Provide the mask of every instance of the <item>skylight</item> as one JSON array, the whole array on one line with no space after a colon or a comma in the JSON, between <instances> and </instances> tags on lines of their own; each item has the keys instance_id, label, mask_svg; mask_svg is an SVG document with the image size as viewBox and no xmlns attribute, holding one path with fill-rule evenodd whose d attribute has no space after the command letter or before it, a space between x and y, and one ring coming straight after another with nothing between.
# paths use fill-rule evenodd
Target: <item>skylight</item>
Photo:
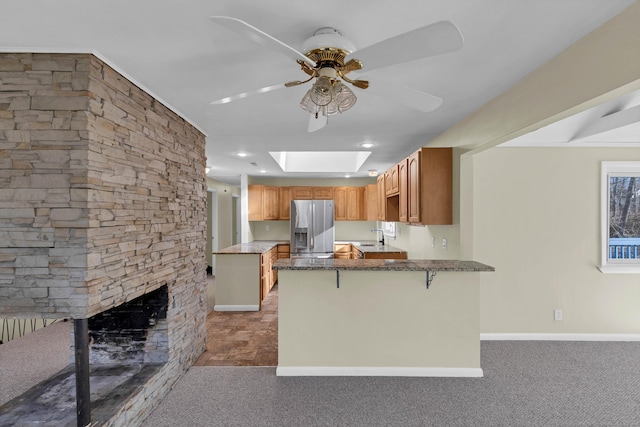
<instances>
[{"instance_id":1,"label":"skylight","mask_svg":"<svg viewBox=\"0 0 640 427\"><path fill-rule=\"evenodd\" d=\"M290 151L286 152L271 152L269 153L279 165L284 172L314 172L316 173L325 172L343 173L348 172L357 172L371 153L371 151L342 151L338 152L322 151L315 151L295 152Z\"/></svg>"}]
</instances>

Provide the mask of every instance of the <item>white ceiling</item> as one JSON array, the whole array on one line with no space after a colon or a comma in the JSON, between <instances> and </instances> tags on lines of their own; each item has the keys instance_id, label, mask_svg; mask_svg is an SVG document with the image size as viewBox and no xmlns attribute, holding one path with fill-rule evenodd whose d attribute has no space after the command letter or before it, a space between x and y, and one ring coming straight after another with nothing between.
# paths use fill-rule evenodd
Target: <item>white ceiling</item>
<instances>
[{"instance_id":1,"label":"white ceiling","mask_svg":"<svg viewBox=\"0 0 640 427\"><path fill-rule=\"evenodd\" d=\"M364 140L374 142L372 153L355 176L367 176L368 169L384 170L432 139L633 3L633 0L373 0L297 2L289 0L90 0L3 0L0 16L0 51L29 51L94 52L205 132L207 136L207 162L212 168L209 176L237 185L240 174L271 176L306 177L335 177L341 174L284 173L270 155L269 151L355 151ZM209 21L211 15L226 15L241 19L297 49L318 27L333 26L360 48L440 20L450 20L458 26L465 40L464 48L456 52L374 71L369 75L443 97L443 106L431 113L423 113L354 88L359 102L343 115L331 116L327 127L314 133L307 133L308 115L298 105L308 86L281 89L221 105L209 105L212 100L305 77L297 64ZM240 150L251 154L243 159L234 154Z\"/></svg>"}]
</instances>

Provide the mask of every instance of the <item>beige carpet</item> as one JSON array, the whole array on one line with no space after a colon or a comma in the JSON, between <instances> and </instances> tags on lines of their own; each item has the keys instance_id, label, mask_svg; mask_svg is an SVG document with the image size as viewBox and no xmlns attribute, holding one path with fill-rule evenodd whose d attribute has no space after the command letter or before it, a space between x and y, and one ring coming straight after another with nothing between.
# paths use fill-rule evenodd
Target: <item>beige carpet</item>
<instances>
[{"instance_id":1,"label":"beige carpet","mask_svg":"<svg viewBox=\"0 0 640 427\"><path fill-rule=\"evenodd\" d=\"M278 426L313 427L317 426L378 427L639 427L640 420L640 343L599 342L489 341L482 343L482 362L485 378L326 377L275 377L275 367L192 367L175 386L144 423L142 427L267 427Z\"/></svg>"},{"instance_id":2,"label":"beige carpet","mask_svg":"<svg viewBox=\"0 0 640 427\"><path fill-rule=\"evenodd\" d=\"M15 397L20 395L42 381L49 378L68 365L73 362L71 350L73 328L71 322L58 322L27 335L0 345L0 405L4 404Z\"/></svg>"}]
</instances>

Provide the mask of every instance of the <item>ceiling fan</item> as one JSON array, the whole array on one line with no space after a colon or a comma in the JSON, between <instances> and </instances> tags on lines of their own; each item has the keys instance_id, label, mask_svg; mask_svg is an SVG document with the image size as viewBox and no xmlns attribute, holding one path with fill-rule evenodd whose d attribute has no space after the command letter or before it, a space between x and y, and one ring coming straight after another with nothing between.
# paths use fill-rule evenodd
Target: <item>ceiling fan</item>
<instances>
[{"instance_id":1,"label":"ceiling fan","mask_svg":"<svg viewBox=\"0 0 640 427\"><path fill-rule=\"evenodd\" d=\"M224 16L210 16L211 20L268 48L281 53L295 61L308 78L265 87L257 90L215 100L210 104L221 104L282 88L300 85L316 79L311 88L305 95L300 104L302 109L311 113L308 131L312 132L320 129L328 123L328 116L346 111L354 105L357 98L344 82L376 95L392 99L423 112L430 112L438 108L443 102L441 98L415 89L375 79L364 79L356 77L359 70L372 71L376 69L455 51L463 47L463 38L457 27L449 21L441 21L387 39L359 50L336 29L329 27L320 28L303 44L301 52L253 26L236 18ZM346 77L353 72L356 78Z\"/></svg>"}]
</instances>

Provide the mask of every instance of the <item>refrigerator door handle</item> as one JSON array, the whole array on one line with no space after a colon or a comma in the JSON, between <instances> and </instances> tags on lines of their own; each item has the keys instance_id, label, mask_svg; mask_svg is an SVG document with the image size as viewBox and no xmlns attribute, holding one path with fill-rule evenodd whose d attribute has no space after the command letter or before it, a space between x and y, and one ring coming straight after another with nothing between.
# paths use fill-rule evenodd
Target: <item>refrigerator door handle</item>
<instances>
[{"instance_id":1,"label":"refrigerator door handle","mask_svg":"<svg viewBox=\"0 0 640 427\"><path fill-rule=\"evenodd\" d=\"M315 246L315 231L314 227L315 215L315 204L311 202L310 207L310 222L309 220L310 228L310 249L313 249Z\"/></svg>"}]
</instances>

